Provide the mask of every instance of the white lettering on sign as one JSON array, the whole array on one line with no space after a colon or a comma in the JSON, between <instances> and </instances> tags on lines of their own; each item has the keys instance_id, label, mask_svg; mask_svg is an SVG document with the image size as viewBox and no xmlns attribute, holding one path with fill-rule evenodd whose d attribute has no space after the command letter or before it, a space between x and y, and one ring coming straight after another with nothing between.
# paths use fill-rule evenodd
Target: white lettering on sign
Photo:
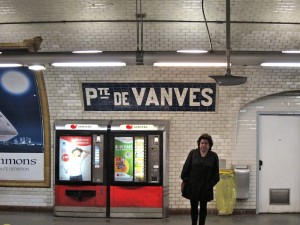
<instances>
[{"instance_id":1,"label":"white lettering on sign","mask_svg":"<svg viewBox=\"0 0 300 225\"><path fill-rule=\"evenodd\" d=\"M143 99L146 89L147 88L141 88L140 92L139 94L136 88L132 88L132 91L133 93L138 106L141 106L142 104Z\"/></svg>"},{"instance_id":2,"label":"white lettering on sign","mask_svg":"<svg viewBox=\"0 0 300 225\"><path fill-rule=\"evenodd\" d=\"M188 110L197 111L215 111L215 99L216 95L215 90L215 84L200 84L186 83L182 84L170 83L152 83L151 86L147 83L125 84L115 84L109 83L104 87L98 87L102 84L96 84L90 83L83 86L85 109L92 110L102 110L106 111L113 110L131 110L136 111L143 110L141 111L153 110L190 111Z\"/></svg>"},{"instance_id":3,"label":"white lettering on sign","mask_svg":"<svg viewBox=\"0 0 300 225\"><path fill-rule=\"evenodd\" d=\"M175 93L179 106L182 106L184 102L188 89L189 88L184 88L182 92L182 94L180 94L180 92L178 88L176 88L174 89Z\"/></svg>"},{"instance_id":4,"label":"white lettering on sign","mask_svg":"<svg viewBox=\"0 0 300 225\"><path fill-rule=\"evenodd\" d=\"M161 105L164 106L166 105L165 103L167 102L167 105L173 105L172 104L172 88L168 88L168 92L165 88L161 88Z\"/></svg>"},{"instance_id":5,"label":"white lettering on sign","mask_svg":"<svg viewBox=\"0 0 300 225\"><path fill-rule=\"evenodd\" d=\"M208 93L211 94L213 93L213 90L210 88L204 88L201 93L202 95L206 100L207 101L203 100L202 99L201 104L204 106L208 106L212 105L213 101L212 97L208 95Z\"/></svg>"},{"instance_id":6,"label":"white lettering on sign","mask_svg":"<svg viewBox=\"0 0 300 225\"><path fill-rule=\"evenodd\" d=\"M91 99L96 99L98 98L98 94L99 92L100 99L108 99L110 95L109 90L109 88L85 88L86 102L86 103L89 107L91 104ZM97 91L98 89L98 93Z\"/></svg>"},{"instance_id":7,"label":"white lettering on sign","mask_svg":"<svg viewBox=\"0 0 300 225\"><path fill-rule=\"evenodd\" d=\"M129 93L127 92L115 92L114 95L114 104L115 106L122 105L129 105L128 98Z\"/></svg>"},{"instance_id":8,"label":"white lettering on sign","mask_svg":"<svg viewBox=\"0 0 300 225\"><path fill-rule=\"evenodd\" d=\"M91 99L96 99L97 97L97 90L94 88L86 88L85 91L86 99L86 103L89 107L91 104Z\"/></svg>"},{"instance_id":9,"label":"white lettering on sign","mask_svg":"<svg viewBox=\"0 0 300 225\"><path fill-rule=\"evenodd\" d=\"M155 106L159 106L158 97L157 99L156 93L154 89L155 88L150 88L148 95L147 100L145 105L148 106L152 104L157 105Z\"/></svg>"},{"instance_id":10,"label":"white lettering on sign","mask_svg":"<svg viewBox=\"0 0 300 225\"><path fill-rule=\"evenodd\" d=\"M150 88L146 95L146 88L141 88L140 93L136 88L132 88L132 92L137 105L140 106L143 104L143 100L146 96L145 106L155 105L156 106L163 106L167 105L171 106L174 104L173 93L174 92L179 106L183 106L184 102L188 95L189 106L193 107L197 107L202 105L205 106L209 106L213 103L213 99L209 94L213 94L213 90L210 88L205 88L201 90L198 88L184 88L180 94L179 88L160 88L160 93L157 93L154 88ZM86 98L86 105L91 106L91 99L97 99L100 95L100 98L108 98L105 96L102 95L109 95L109 91L105 88L98 88L98 92L96 88L85 88ZM130 105L129 101L129 92L114 92L113 97L114 95L114 106L126 106ZM206 100L197 101L197 100L201 96ZM158 94L160 94L160 99L158 99Z\"/></svg>"},{"instance_id":11,"label":"white lettering on sign","mask_svg":"<svg viewBox=\"0 0 300 225\"><path fill-rule=\"evenodd\" d=\"M98 91L99 89L100 96L104 96L101 98L105 98L110 95L109 92L109 88L97 88Z\"/></svg>"},{"instance_id":12,"label":"white lettering on sign","mask_svg":"<svg viewBox=\"0 0 300 225\"><path fill-rule=\"evenodd\" d=\"M191 87L190 92L189 101L190 99L189 104L191 106L200 106L200 102L196 102L195 100L197 97L196 93L198 93L196 92L200 93L200 88L192 88Z\"/></svg>"}]
</instances>

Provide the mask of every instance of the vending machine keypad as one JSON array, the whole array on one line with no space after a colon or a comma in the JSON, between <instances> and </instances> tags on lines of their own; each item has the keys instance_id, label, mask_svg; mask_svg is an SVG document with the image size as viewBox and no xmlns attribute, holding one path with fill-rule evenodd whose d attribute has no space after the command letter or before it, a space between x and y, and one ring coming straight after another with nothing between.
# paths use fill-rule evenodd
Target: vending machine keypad
<instances>
[{"instance_id":1,"label":"vending machine keypad","mask_svg":"<svg viewBox=\"0 0 300 225\"><path fill-rule=\"evenodd\" d=\"M148 178L149 183L158 183L160 179L160 172L159 168L160 156L160 139L158 135L148 135Z\"/></svg>"},{"instance_id":2,"label":"vending machine keypad","mask_svg":"<svg viewBox=\"0 0 300 225\"><path fill-rule=\"evenodd\" d=\"M93 135L93 152L94 156L93 163L93 173L92 178L93 182L98 183L104 182L103 181L103 161L104 143L104 135L95 135L97 134Z\"/></svg>"}]
</instances>

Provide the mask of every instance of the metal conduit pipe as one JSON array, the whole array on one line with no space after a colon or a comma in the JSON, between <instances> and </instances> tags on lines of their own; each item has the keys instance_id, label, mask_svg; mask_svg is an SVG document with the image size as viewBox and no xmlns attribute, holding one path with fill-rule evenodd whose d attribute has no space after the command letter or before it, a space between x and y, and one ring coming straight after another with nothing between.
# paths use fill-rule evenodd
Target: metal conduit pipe
<instances>
[{"instance_id":1,"label":"metal conduit pipe","mask_svg":"<svg viewBox=\"0 0 300 225\"><path fill-rule=\"evenodd\" d=\"M69 20L49 21L24 21L16 22L18 21L12 22L0 22L0 25L15 25L34 24L58 24L79 23L136 23L136 20L131 19L125 20L127 19L121 20L122 19L118 20ZM254 25L252 24L259 25L300 25L300 22L291 22L269 21L231 21L231 24L247 24ZM201 20L158 20L144 19L143 22L146 23L205 23L205 21ZM226 23L226 21L220 20L208 20L207 23L218 24L222 24Z\"/></svg>"}]
</instances>

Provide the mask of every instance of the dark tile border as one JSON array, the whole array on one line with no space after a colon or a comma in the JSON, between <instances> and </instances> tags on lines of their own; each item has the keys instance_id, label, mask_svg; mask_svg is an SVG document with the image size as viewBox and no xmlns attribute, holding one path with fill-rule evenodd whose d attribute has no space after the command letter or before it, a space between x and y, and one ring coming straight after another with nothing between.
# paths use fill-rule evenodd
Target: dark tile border
<instances>
[{"instance_id":1,"label":"dark tile border","mask_svg":"<svg viewBox=\"0 0 300 225\"><path fill-rule=\"evenodd\" d=\"M53 207L40 207L24 206L0 206L0 211L12 211L29 212L53 212Z\"/></svg>"},{"instance_id":2,"label":"dark tile border","mask_svg":"<svg viewBox=\"0 0 300 225\"><path fill-rule=\"evenodd\" d=\"M256 214L256 209L235 209L232 214L235 215L251 215ZM188 215L190 214L190 210L189 208L186 208L182 209L169 209L169 214L172 215ZM217 215L218 213L219 212L215 209L208 209L208 214L213 214Z\"/></svg>"},{"instance_id":3,"label":"dark tile border","mask_svg":"<svg viewBox=\"0 0 300 225\"><path fill-rule=\"evenodd\" d=\"M20 206L0 206L0 211L12 211L31 212L53 212L53 207L40 207ZM169 209L169 214L172 215L189 215L190 213L190 209L188 208L184 208L180 209ZM247 215L256 214L256 210L254 209L235 209L232 214L235 215ZM213 214L217 215L218 213L216 209L208 209L208 214Z\"/></svg>"}]
</instances>

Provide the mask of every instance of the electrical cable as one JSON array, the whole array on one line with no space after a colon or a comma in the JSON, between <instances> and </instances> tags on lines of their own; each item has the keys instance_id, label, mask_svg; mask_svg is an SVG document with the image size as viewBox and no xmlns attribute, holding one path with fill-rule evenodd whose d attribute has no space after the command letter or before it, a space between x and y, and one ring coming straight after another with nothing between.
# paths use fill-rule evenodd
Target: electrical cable
<instances>
[{"instance_id":1,"label":"electrical cable","mask_svg":"<svg viewBox=\"0 0 300 225\"><path fill-rule=\"evenodd\" d=\"M204 0L202 0L202 12L206 27L206 28L208 35L210 47L210 52L213 52L213 49L212 42L209 30L208 25L205 14L204 7Z\"/></svg>"}]
</instances>

